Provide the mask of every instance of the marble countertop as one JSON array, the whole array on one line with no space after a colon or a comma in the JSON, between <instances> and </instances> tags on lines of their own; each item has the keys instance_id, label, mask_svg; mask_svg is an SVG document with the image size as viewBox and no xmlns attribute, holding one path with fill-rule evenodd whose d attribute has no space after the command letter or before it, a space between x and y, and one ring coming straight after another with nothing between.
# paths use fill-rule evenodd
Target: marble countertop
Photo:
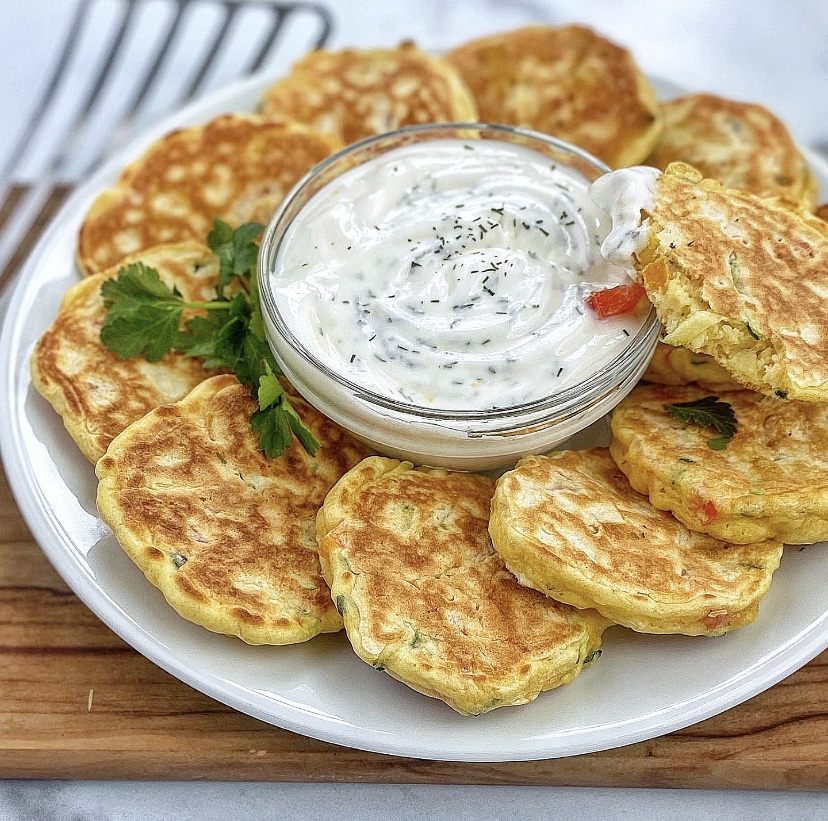
<instances>
[{"instance_id":1,"label":"marble countertop","mask_svg":"<svg viewBox=\"0 0 828 821\"><path fill-rule=\"evenodd\" d=\"M684 87L762 103L782 118L801 145L828 151L828 4L814 0L776 0L760 3L748 0L669 0L658 4L643 0L478 0L326 0L336 22L329 46L384 46L408 38L439 51L475 36L533 22L560 24L578 21L629 47L646 73ZM338 819L465 819L523 817L599 819L695 819L709 817L730 821L760 817L779 819L816 819L828 816L828 795L809 793L784 793L736 792L506 787L431 787L353 784L277 784L0 781L0 821L27 819L142 819L146 818L219 819L311 818L334 812ZM63 0L6 0L0 7L0 103L4 112L4 137L0 142L0 163L21 131L36 96L30 92L48 75L49 60L76 3ZM36 157L28 170L33 177L38 173ZM302 50L301 36L290 47Z\"/></svg>"},{"instance_id":2,"label":"marble countertop","mask_svg":"<svg viewBox=\"0 0 828 821\"><path fill-rule=\"evenodd\" d=\"M828 797L818 793L786 793L571 788L426 786L343 784L282 784L145 782L0 782L0 821L227 821L269 821L274 820L311 821L328 816L347 821L497 821L517 818L526 819L594 821L698 821L705 818L720 821L822 821L828 813Z\"/></svg>"}]
</instances>

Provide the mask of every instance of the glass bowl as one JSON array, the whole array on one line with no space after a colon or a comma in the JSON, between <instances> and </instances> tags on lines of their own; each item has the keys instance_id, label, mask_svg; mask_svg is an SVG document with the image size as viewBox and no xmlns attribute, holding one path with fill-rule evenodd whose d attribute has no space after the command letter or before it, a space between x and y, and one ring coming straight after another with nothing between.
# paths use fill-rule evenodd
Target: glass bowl
<instances>
[{"instance_id":1,"label":"glass bowl","mask_svg":"<svg viewBox=\"0 0 828 821\"><path fill-rule=\"evenodd\" d=\"M317 265L322 233L308 217L321 207L343 225L354 219L340 209L373 207L373 198L384 189L382 181L355 196L344 183L367 169L389 174L408 161L401 152L411 146L425 146L429 154L456 149L459 164L464 150L490 150L492 144L474 141L497 141L496 151L530 150L540 155L550 168L575 176L584 188L610 169L584 151L543 134L505 126L481 124L438 124L403 128L353 144L317 165L290 191L264 233L260 249L258 281L268 341L287 378L312 405L380 453L426 465L457 470L488 471L511 467L522 455L550 451L605 415L625 396L643 374L655 348L660 328L653 308L644 300L630 320L633 326L609 356L596 364L584 363L583 375L561 388L552 382L540 389L537 369L527 364L524 378L537 392L527 400L490 407L456 406L440 399L427 401L398 396L359 374L349 373L347 352L332 360L308 341L308 333L323 335L326 327L354 325L347 333L360 331L351 320L315 323L292 314L282 296L284 285L299 267L311 270ZM448 372L435 370L433 382L439 387L448 380ZM286 248L301 238L307 240L300 250ZM605 234L609 227L608 217L601 225ZM569 289L573 294L582 286L578 283ZM348 246L348 254L361 251Z\"/></svg>"}]
</instances>

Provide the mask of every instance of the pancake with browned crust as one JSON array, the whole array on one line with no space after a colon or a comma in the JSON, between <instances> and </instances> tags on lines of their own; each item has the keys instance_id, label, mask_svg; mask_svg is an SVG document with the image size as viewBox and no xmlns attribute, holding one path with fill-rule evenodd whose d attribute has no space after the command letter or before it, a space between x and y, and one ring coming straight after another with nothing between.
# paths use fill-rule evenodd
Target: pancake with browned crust
<instances>
[{"instance_id":1,"label":"pancake with browned crust","mask_svg":"<svg viewBox=\"0 0 828 821\"><path fill-rule=\"evenodd\" d=\"M424 53L411 43L403 43L398 48L368 50L346 49L339 51L316 50L295 63L288 76L277 81L264 92L260 104L261 113L294 119L334 135L346 144L404 126L440 122L476 122L477 110L471 94L453 67L441 59Z\"/></svg>"},{"instance_id":2,"label":"pancake with browned crust","mask_svg":"<svg viewBox=\"0 0 828 821\"><path fill-rule=\"evenodd\" d=\"M317 520L320 561L355 652L364 660L424 694L441 699L462 714L478 714L498 707L529 702L542 692L572 680L586 662L594 659L606 621L594 611L577 611L518 584L493 549L487 530L493 481L482 476L414 467L408 462L372 456L344 476L327 497Z\"/></svg>"},{"instance_id":3,"label":"pancake with browned crust","mask_svg":"<svg viewBox=\"0 0 828 821\"><path fill-rule=\"evenodd\" d=\"M718 392L719 400L733 407L738 430L722 450L713 450L707 443L716 435L714 429L680 421L666 410L665 405L696 401L709 396L709 392L695 386L675 387L644 385L636 387L613 411L611 453L636 490L647 495L657 508L668 510L689 527L731 542L747 543L770 539L797 544L828 540L828 404L783 400L746 390Z\"/></svg>"},{"instance_id":4,"label":"pancake with browned crust","mask_svg":"<svg viewBox=\"0 0 828 821\"><path fill-rule=\"evenodd\" d=\"M648 168L622 169L598 179L589 192L595 201L613 215L613 229L605 243L606 253L632 263L666 331L663 341L713 356L739 383L764 393L801 400L828 401L828 235L825 223L802 210L786 207L777 199L765 199L706 180L689 165L674 162L663 174Z\"/></svg>"},{"instance_id":5,"label":"pancake with browned crust","mask_svg":"<svg viewBox=\"0 0 828 821\"><path fill-rule=\"evenodd\" d=\"M77 257L82 271L89 275L110 267L126 256L160 243L205 238L217 216L234 227L249 221L267 223L286 193L304 173L342 146L335 138L299 124L246 114L227 114L197 126L179 129L154 142L141 156L125 168L114 186L96 197L80 229Z\"/></svg>"},{"instance_id":6,"label":"pancake with browned crust","mask_svg":"<svg viewBox=\"0 0 828 821\"><path fill-rule=\"evenodd\" d=\"M783 197L813 211L816 204L817 181L783 122L763 106L728 99L709 94L693 94L671 100L663 104L664 128L657 146L645 163L663 170L672 162L680 161L692 165L706 177L717 180L727 187L747 191L761 197Z\"/></svg>"},{"instance_id":7,"label":"pancake with browned crust","mask_svg":"<svg viewBox=\"0 0 828 821\"><path fill-rule=\"evenodd\" d=\"M775 542L736 546L690 530L669 514L657 509L631 487L605 447L581 451L558 451L545 456L527 456L499 479L493 502L490 529L494 545L519 580L558 600L577 606L594 608L613 621L641 632L715 636L755 621L761 597L766 593L781 556L782 544Z\"/></svg>"},{"instance_id":8,"label":"pancake with browned crust","mask_svg":"<svg viewBox=\"0 0 828 821\"><path fill-rule=\"evenodd\" d=\"M713 391L740 389L744 387L738 382L709 355L696 353L682 346L674 346L659 342L656 346L653 356L642 378L643 381L669 385L682 385L694 383Z\"/></svg>"},{"instance_id":9,"label":"pancake with browned crust","mask_svg":"<svg viewBox=\"0 0 828 821\"><path fill-rule=\"evenodd\" d=\"M59 413L67 430L87 458L94 463L103 455L113 438L129 425L157 406L179 400L212 373L204 368L201 359L170 353L157 362L148 362L142 357L122 359L104 347L100 334L107 313L101 291L103 283L117 274L120 264L100 274L88 277L71 287L64 297L56 317L38 341L31 359L32 384ZM155 269L166 286L176 288L188 301L207 301L215 298L219 272L218 260L209 248L198 242L185 242L154 247L122 261L123 266L138 262Z\"/></svg>"},{"instance_id":10,"label":"pancake with browned crust","mask_svg":"<svg viewBox=\"0 0 828 821\"><path fill-rule=\"evenodd\" d=\"M266 458L248 421L256 405L249 391L231 375L218 375L202 383L180 402L157 408L119 434L97 466L99 511L123 548L181 616L212 631L238 637L250 644L289 644L341 629L341 621L320 572L315 539L315 516L327 492L344 473L366 455L365 448L301 399L292 399L293 406L322 445L316 457L309 456L295 439L279 458Z\"/></svg>"},{"instance_id":11,"label":"pancake with browned crust","mask_svg":"<svg viewBox=\"0 0 828 821\"><path fill-rule=\"evenodd\" d=\"M585 27L574 25L557 28L535 25L470 41L449 52L446 58L459 72L472 92L482 121L531 128L574 144L591 153L613 168L640 163L656 145L662 129L662 117L655 93L628 51Z\"/></svg>"}]
</instances>

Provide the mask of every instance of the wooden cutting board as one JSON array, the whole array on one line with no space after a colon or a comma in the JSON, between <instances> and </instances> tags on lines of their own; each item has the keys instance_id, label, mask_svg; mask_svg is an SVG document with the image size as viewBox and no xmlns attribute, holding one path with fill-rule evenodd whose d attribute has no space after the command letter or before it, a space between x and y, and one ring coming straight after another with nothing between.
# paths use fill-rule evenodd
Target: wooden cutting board
<instances>
[{"instance_id":1,"label":"wooden cutting board","mask_svg":"<svg viewBox=\"0 0 828 821\"><path fill-rule=\"evenodd\" d=\"M237 712L188 687L134 651L85 607L54 571L29 532L14 502L4 473L0 469L0 778L213 780L722 788L828 790L828 651L775 687L726 713L667 736L615 750L574 757L531 762L480 764L433 762L368 753L321 742L274 727ZM66 194L66 188L55 191L14 260L19 263ZM9 212L9 200L0 209L0 225Z\"/></svg>"},{"instance_id":2,"label":"wooden cutting board","mask_svg":"<svg viewBox=\"0 0 828 821\"><path fill-rule=\"evenodd\" d=\"M0 474L0 778L217 780L264 781L614 786L715 788L828 789L828 651L775 687L722 715L664 737L615 750L575 757L531 762L483 764L447 763L393 757L339 747L278 729L230 709L183 684L134 651L94 616L64 584L33 540L11 496L5 474Z\"/></svg>"}]
</instances>

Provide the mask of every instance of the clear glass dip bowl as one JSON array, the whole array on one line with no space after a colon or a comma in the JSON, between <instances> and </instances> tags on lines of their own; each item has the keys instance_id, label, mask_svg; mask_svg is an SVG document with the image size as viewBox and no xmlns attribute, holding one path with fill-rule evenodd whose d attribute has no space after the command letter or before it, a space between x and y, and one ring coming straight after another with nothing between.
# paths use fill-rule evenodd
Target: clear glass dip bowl
<instances>
[{"instance_id":1,"label":"clear glass dip bowl","mask_svg":"<svg viewBox=\"0 0 828 821\"><path fill-rule=\"evenodd\" d=\"M441 124L409 127L364 140L338 152L312 169L289 193L265 231L260 248L258 281L268 341L288 380L316 408L380 453L420 464L457 470L486 471L511 467L523 454L548 452L607 414L631 389L644 372L655 347L660 328L651 305L619 354L580 380L559 391L550 383L548 395L518 405L482 410L433 407L392 398L346 376L303 344L278 304L273 283L278 281L283 247L288 230L315 195L346 172L403 146L437 140L494 140L533 149L561 166L567 166L592 181L610 170L604 164L579 149L548 136L506 126L475 124ZM305 264L313 265L312 252Z\"/></svg>"}]
</instances>

